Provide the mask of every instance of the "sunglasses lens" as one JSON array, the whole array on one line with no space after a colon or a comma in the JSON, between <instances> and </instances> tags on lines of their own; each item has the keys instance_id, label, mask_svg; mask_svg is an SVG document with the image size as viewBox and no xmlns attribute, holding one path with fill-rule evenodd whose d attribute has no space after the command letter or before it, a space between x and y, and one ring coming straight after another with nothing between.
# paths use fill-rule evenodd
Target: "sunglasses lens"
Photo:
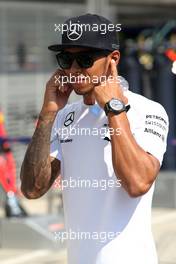
<instances>
[{"instance_id":1,"label":"sunglasses lens","mask_svg":"<svg viewBox=\"0 0 176 264\"><path fill-rule=\"evenodd\" d=\"M84 68L88 68L92 66L94 62L94 59L92 58L93 57L87 54L85 54L77 57L77 61L80 66L80 67Z\"/></svg>"},{"instance_id":2,"label":"sunglasses lens","mask_svg":"<svg viewBox=\"0 0 176 264\"><path fill-rule=\"evenodd\" d=\"M81 68L87 68L92 67L96 58L108 55L104 52L96 51L94 52L82 52L78 54L74 54L67 52L62 52L56 55L56 58L59 65L62 69L70 69L75 58Z\"/></svg>"},{"instance_id":3,"label":"sunglasses lens","mask_svg":"<svg viewBox=\"0 0 176 264\"><path fill-rule=\"evenodd\" d=\"M73 62L73 59L68 55L70 54L65 53L61 53L56 55L57 61L59 65L62 69L69 69L71 66Z\"/></svg>"}]
</instances>

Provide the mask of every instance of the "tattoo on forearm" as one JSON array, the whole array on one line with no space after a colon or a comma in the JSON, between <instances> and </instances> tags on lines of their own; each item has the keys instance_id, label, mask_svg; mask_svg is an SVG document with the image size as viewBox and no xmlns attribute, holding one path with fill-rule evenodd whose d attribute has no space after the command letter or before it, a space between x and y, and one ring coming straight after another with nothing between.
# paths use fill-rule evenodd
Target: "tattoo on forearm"
<instances>
[{"instance_id":1,"label":"tattoo on forearm","mask_svg":"<svg viewBox=\"0 0 176 264\"><path fill-rule=\"evenodd\" d=\"M23 189L27 189L29 193L34 191L42 192L49 187L51 179L51 170L50 155L49 157L50 151L50 139L51 131L55 116L48 118L44 118L40 115L39 118L38 123L30 144L29 145L24 159L21 172L21 176Z\"/></svg>"}]
</instances>

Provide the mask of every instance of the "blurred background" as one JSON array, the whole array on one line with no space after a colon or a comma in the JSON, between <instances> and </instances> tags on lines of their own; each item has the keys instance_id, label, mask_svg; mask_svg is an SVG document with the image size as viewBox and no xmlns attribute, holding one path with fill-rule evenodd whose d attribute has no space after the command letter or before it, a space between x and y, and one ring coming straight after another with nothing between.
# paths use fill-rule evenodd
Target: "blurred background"
<instances>
[{"instance_id":1,"label":"blurred background","mask_svg":"<svg viewBox=\"0 0 176 264\"><path fill-rule=\"evenodd\" d=\"M122 28L120 35L120 42L121 60L118 72L128 80L131 90L159 102L165 107L170 119L170 130L168 140L168 146L160 175L157 180L153 203L152 219L153 227L159 258L160 264L176 264L176 176L175 172L176 166L176 123L175 119L176 105L176 0L100 0L26 1L7 1L0 1L0 133L0 263L4 264L37 263L35 264L67 263L65 245L55 241L55 233L64 231L64 220L62 204L62 198L58 180L50 191L43 197L35 201L29 201L22 196L19 188L20 184L19 173L25 151L35 128L37 117L40 111L46 82L57 67L55 56L46 48L51 44L60 42L61 38L59 31L55 32L55 24L62 24L67 18L85 13L96 13L107 17L115 24L120 23ZM73 94L70 101L77 100L77 97Z\"/></svg>"}]
</instances>

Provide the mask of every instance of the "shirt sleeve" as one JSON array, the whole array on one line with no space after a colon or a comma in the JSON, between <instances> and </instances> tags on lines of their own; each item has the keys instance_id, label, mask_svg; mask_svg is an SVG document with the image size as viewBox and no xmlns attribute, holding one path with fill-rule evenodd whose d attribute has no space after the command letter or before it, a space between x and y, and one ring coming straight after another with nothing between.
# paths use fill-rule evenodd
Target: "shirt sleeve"
<instances>
[{"instance_id":1,"label":"shirt sleeve","mask_svg":"<svg viewBox=\"0 0 176 264\"><path fill-rule=\"evenodd\" d=\"M54 122L51 133L50 142L50 156L51 156L61 161L62 157L61 146L59 136L59 130L60 116L58 113L57 115Z\"/></svg>"},{"instance_id":2,"label":"shirt sleeve","mask_svg":"<svg viewBox=\"0 0 176 264\"><path fill-rule=\"evenodd\" d=\"M165 151L166 153L167 142L167 138L169 126L169 122L167 114L163 107L160 104L156 103L156 107L150 107L152 108L146 111L142 122L142 126L135 131L134 135L137 142L145 151L151 154L156 157L159 161L161 166L162 164L163 158Z\"/></svg>"}]
</instances>

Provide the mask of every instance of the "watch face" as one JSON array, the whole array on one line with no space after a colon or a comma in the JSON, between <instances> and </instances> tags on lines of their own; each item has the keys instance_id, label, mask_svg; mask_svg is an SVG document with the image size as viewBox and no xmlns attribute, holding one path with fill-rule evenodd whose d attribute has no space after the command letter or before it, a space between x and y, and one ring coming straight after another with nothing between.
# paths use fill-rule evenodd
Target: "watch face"
<instances>
[{"instance_id":1,"label":"watch face","mask_svg":"<svg viewBox=\"0 0 176 264\"><path fill-rule=\"evenodd\" d=\"M110 106L113 110L118 111L122 110L123 108L123 103L120 101L116 99L112 99L109 103Z\"/></svg>"}]
</instances>

